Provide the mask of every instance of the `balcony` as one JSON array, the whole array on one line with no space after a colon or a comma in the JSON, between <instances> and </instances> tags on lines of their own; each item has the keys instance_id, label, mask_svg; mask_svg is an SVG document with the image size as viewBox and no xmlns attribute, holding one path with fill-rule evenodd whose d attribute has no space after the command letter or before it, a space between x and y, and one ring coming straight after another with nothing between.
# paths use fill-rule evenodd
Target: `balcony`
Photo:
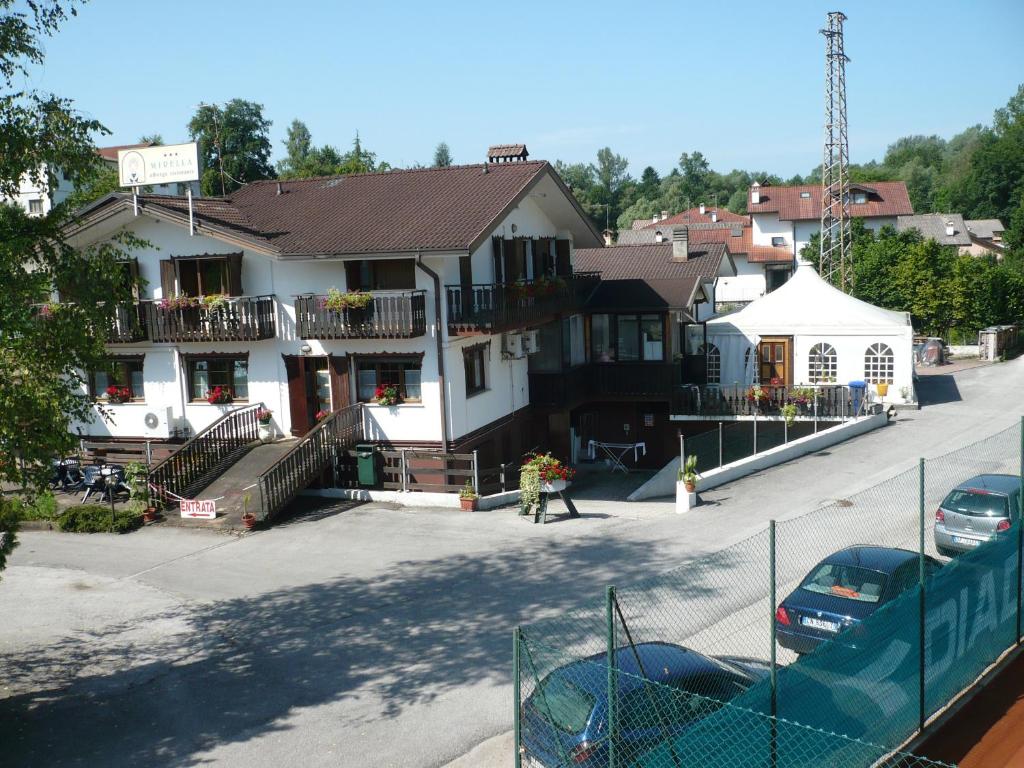
<instances>
[{"instance_id":1,"label":"balcony","mask_svg":"<svg viewBox=\"0 0 1024 768\"><path fill-rule=\"evenodd\" d=\"M673 400L678 398L681 388L681 373L679 364L664 362L620 362L616 363L592 363L558 372L529 374L531 404L548 407L571 408L588 400Z\"/></svg>"},{"instance_id":2,"label":"balcony","mask_svg":"<svg viewBox=\"0 0 1024 768\"><path fill-rule=\"evenodd\" d=\"M842 385L799 385L799 389L783 386L761 385L762 399L756 401L750 396L751 388L746 386L710 387L687 386L682 388L673 404L673 413L678 415L720 417L780 415L782 406L791 403L797 405L798 417L825 419L844 419L854 413L849 387Z\"/></svg>"},{"instance_id":3,"label":"balcony","mask_svg":"<svg viewBox=\"0 0 1024 768\"><path fill-rule=\"evenodd\" d=\"M394 292L373 292L371 303L363 309L347 308L337 311L322 307L323 296L307 295L298 296L295 300L296 323L299 337L303 339L403 339L423 336L426 330L425 309L425 290Z\"/></svg>"},{"instance_id":4,"label":"balcony","mask_svg":"<svg viewBox=\"0 0 1024 768\"><path fill-rule=\"evenodd\" d=\"M509 284L446 285L449 333L456 334L496 333L511 329L540 324L559 314L575 312L582 308L599 281L599 273L575 273L569 276L520 281Z\"/></svg>"},{"instance_id":5,"label":"balcony","mask_svg":"<svg viewBox=\"0 0 1024 768\"><path fill-rule=\"evenodd\" d=\"M107 343L115 344L122 343L133 343L147 340L149 336L146 318L141 305L137 304L117 305L108 330Z\"/></svg>"},{"instance_id":6,"label":"balcony","mask_svg":"<svg viewBox=\"0 0 1024 768\"><path fill-rule=\"evenodd\" d=\"M275 313L273 296L230 297L217 305L175 306L164 306L162 302L147 301L140 304L149 332L150 341L175 343L186 342L237 341L252 341L272 338L275 334Z\"/></svg>"}]
</instances>

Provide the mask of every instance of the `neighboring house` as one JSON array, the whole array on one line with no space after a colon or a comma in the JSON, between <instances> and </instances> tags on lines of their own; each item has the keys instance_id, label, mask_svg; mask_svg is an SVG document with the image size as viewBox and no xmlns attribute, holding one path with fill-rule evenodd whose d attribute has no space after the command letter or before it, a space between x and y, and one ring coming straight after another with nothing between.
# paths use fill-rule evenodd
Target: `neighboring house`
<instances>
[{"instance_id":1,"label":"neighboring house","mask_svg":"<svg viewBox=\"0 0 1024 768\"><path fill-rule=\"evenodd\" d=\"M745 215L737 214L726 209L720 209L716 206L708 207L702 203L697 207L691 208L670 216L667 211L662 211L659 215L655 215L648 219L638 219L633 221L631 229L657 228L661 225L672 227L684 225L724 223L749 223L749 218Z\"/></svg>"},{"instance_id":2,"label":"neighboring house","mask_svg":"<svg viewBox=\"0 0 1024 768\"><path fill-rule=\"evenodd\" d=\"M783 247L788 248L796 259L800 251L820 229L823 193L821 185L783 186L763 186L755 182L749 190L747 208L751 216L753 245ZM868 229L877 230L885 226L896 226L898 216L914 214L905 184L900 181L865 184L850 184L850 218L861 218Z\"/></svg>"},{"instance_id":3,"label":"neighboring house","mask_svg":"<svg viewBox=\"0 0 1024 768\"><path fill-rule=\"evenodd\" d=\"M984 219L980 220L967 220L965 224L972 243L968 248L960 250L973 255L992 255L1001 260L1005 251L1005 244L1003 240L1004 227L1001 221L997 219Z\"/></svg>"},{"instance_id":4,"label":"neighboring house","mask_svg":"<svg viewBox=\"0 0 1024 768\"><path fill-rule=\"evenodd\" d=\"M217 385L232 393L235 404L264 402L282 434L304 436L317 422L317 413L363 402L367 437L381 444L479 452L482 467L516 460L534 445L523 331L580 314L597 278L573 274L576 247L597 247L601 238L550 164L531 160L248 184L227 197L194 200L195 233L191 235L187 201L179 196L139 195L137 216L130 194L114 193L81 210L70 241L82 247L128 230L149 244L135 249L127 272L146 281L138 304L121 311L109 349L115 368L112 382L132 389L127 404L106 403L107 374L91 374L92 393L113 418L72 425L84 435L113 439L180 439L206 428L232 406L208 404L206 396ZM333 311L322 303L331 289L371 293L369 306ZM391 407L375 404L375 389L383 384L398 388L401 403ZM208 307L198 307L184 297L207 297Z\"/></svg>"},{"instance_id":5,"label":"neighboring house","mask_svg":"<svg viewBox=\"0 0 1024 768\"><path fill-rule=\"evenodd\" d=\"M738 308L784 284L793 271L795 262L791 249L785 246L755 245L753 241L753 230L749 217L727 212L729 220L704 221L696 220L701 216L700 209L692 209L644 228L620 232L618 243L623 245L649 243L670 242L677 232L686 229L691 244L720 243L725 246L734 263L736 273L718 278L714 290L713 302L701 307L699 319L704 320L716 313Z\"/></svg>"},{"instance_id":6,"label":"neighboring house","mask_svg":"<svg viewBox=\"0 0 1024 768\"><path fill-rule=\"evenodd\" d=\"M575 263L579 270L600 273L600 282L585 304L585 317L576 316L540 328L540 352L530 356L530 400L537 412L547 414L550 445L558 452L576 456L592 440L614 443L645 442L646 454L636 458L640 466L659 467L678 451L677 433L669 421L672 406L684 384L704 382L704 353L685 339L703 339L703 323L697 321L698 307L712 303L716 278L736 274L726 247L721 243L694 244L687 240L687 228L679 227L673 242L577 249Z\"/></svg>"},{"instance_id":7,"label":"neighboring house","mask_svg":"<svg viewBox=\"0 0 1024 768\"><path fill-rule=\"evenodd\" d=\"M966 225L963 218L960 214L941 214L933 213L902 216L898 217L896 227L898 231L918 230L927 239L932 239L942 245L955 246L962 250L971 247L971 239Z\"/></svg>"}]
</instances>

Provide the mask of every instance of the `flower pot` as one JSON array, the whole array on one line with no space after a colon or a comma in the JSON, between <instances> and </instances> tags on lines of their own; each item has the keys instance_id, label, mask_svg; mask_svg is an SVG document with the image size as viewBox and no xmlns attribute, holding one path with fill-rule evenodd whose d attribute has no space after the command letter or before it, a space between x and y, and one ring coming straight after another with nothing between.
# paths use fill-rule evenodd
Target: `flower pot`
<instances>
[{"instance_id":1,"label":"flower pot","mask_svg":"<svg viewBox=\"0 0 1024 768\"><path fill-rule=\"evenodd\" d=\"M542 481L541 487L541 491L547 493L554 493L564 491L568 486L568 481L559 479L548 481Z\"/></svg>"},{"instance_id":2,"label":"flower pot","mask_svg":"<svg viewBox=\"0 0 1024 768\"><path fill-rule=\"evenodd\" d=\"M693 493L696 489L696 483L692 482L685 482L684 480L684 484L685 490L689 493Z\"/></svg>"},{"instance_id":3,"label":"flower pot","mask_svg":"<svg viewBox=\"0 0 1024 768\"><path fill-rule=\"evenodd\" d=\"M888 392L888 383L876 383L877 394L881 397L885 397Z\"/></svg>"},{"instance_id":4,"label":"flower pot","mask_svg":"<svg viewBox=\"0 0 1024 768\"><path fill-rule=\"evenodd\" d=\"M460 506L462 511L476 511L478 499L474 498L468 498L460 497Z\"/></svg>"},{"instance_id":5,"label":"flower pot","mask_svg":"<svg viewBox=\"0 0 1024 768\"><path fill-rule=\"evenodd\" d=\"M259 440L263 443L270 443L274 438L274 432L273 427L270 422L265 423L261 422L258 425L258 434Z\"/></svg>"},{"instance_id":6,"label":"flower pot","mask_svg":"<svg viewBox=\"0 0 1024 768\"><path fill-rule=\"evenodd\" d=\"M256 518L254 514L250 513L242 514L242 522L244 526L247 530L253 529L256 523Z\"/></svg>"},{"instance_id":7,"label":"flower pot","mask_svg":"<svg viewBox=\"0 0 1024 768\"><path fill-rule=\"evenodd\" d=\"M157 511L155 507L148 507L143 513L143 520L146 522L152 522L156 520Z\"/></svg>"}]
</instances>

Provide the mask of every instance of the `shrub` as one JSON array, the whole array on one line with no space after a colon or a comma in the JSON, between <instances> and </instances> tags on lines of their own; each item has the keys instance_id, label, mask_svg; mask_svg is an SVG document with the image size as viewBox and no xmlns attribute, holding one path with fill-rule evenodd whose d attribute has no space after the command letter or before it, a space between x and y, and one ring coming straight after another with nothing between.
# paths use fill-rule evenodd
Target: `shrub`
<instances>
[{"instance_id":1,"label":"shrub","mask_svg":"<svg viewBox=\"0 0 1024 768\"><path fill-rule=\"evenodd\" d=\"M59 513L56 501L51 492L44 492L31 501L15 497L6 497L5 502L10 512L22 521L43 520L49 521L55 519Z\"/></svg>"},{"instance_id":2,"label":"shrub","mask_svg":"<svg viewBox=\"0 0 1024 768\"><path fill-rule=\"evenodd\" d=\"M108 506L93 504L87 504L68 508L57 518L59 527L62 531L84 533L109 532L111 528L111 512ZM118 533L126 533L134 530L141 525L141 517L125 509L118 509L114 514L114 531Z\"/></svg>"}]
</instances>

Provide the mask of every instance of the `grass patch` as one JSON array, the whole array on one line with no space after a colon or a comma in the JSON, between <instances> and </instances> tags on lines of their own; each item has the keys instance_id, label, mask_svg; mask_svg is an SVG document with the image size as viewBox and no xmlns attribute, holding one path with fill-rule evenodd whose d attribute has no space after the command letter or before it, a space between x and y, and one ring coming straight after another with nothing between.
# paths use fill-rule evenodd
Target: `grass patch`
<instances>
[{"instance_id":1,"label":"grass patch","mask_svg":"<svg viewBox=\"0 0 1024 768\"><path fill-rule=\"evenodd\" d=\"M94 504L87 504L71 507L63 511L57 518L58 525L61 530L67 532L89 533L106 532L111 531L111 511L109 506ZM142 523L140 516L122 508L115 511L113 522L113 530L118 533L127 533L140 527Z\"/></svg>"}]
</instances>

